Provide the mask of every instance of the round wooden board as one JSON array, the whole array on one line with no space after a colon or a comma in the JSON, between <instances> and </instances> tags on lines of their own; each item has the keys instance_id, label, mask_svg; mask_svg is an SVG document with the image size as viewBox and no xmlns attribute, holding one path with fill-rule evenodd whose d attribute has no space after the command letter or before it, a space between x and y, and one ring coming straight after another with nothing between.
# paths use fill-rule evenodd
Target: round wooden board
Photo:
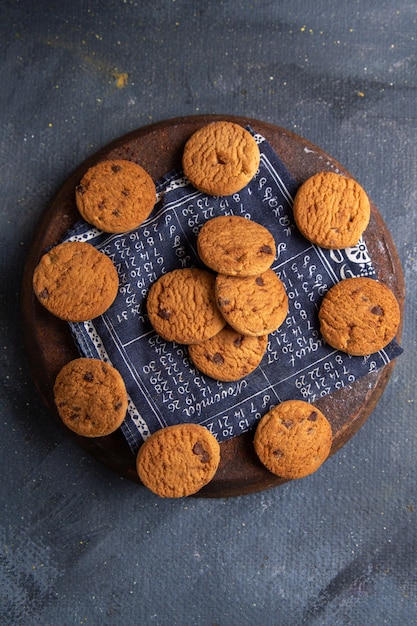
<instances>
[{"instance_id":1,"label":"round wooden board","mask_svg":"<svg viewBox=\"0 0 417 626\"><path fill-rule=\"evenodd\" d=\"M210 115L176 118L151 125L132 132L111 143L87 160L68 178L43 215L38 227L25 265L21 296L24 339L30 367L37 389L55 417L59 420L53 400L53 386L56 375L66 362L79 356L66 323L52 316L38 303L32 288L33 271L45 250L59 241L61 237L79 218L74 199L74 189L87 169L97 161L110 158L128 159L140 163L149 173L155 181L171 170L180 166L184 144L193 132L209 122L226 119L244 126L248 124L267 139L299 183L318 171L338 169L343 173L350 175L341 165L319 148L289 131L268 123L243 117ZM386 386L394 366L394 362L345 388L319 400L316 404L328 417L332 425L334 438L331 454L342 447L360 428L374 409ZM214 480L199 492L198 496L211 497L227 497L247 494L279 485L285 481L267 471L256 458L252 445L253 433L247 433L221 443L221 462ZM400 304L402 313L405 292L403 274L395 246L383 220L375 206L371 203L371 218L365 237L378 277L393 290ZM97 440L74 436L86 451L122 476L139 483L135 467L135 459L120 431Z\"/></svg>"}]
</instances>

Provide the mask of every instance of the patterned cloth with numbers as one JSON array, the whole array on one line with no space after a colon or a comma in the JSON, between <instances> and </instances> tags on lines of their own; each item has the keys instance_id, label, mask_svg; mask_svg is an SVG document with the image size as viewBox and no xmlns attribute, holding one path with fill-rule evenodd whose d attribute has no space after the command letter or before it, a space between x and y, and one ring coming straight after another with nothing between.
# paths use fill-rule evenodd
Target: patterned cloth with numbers
<instances>
[{"instance_id":1,"label":"patterned cloth with numbers","mask_svg":"<svg viewBox=\"0 0 417 626\"><path fill-rule=\"evenodd\" d=\"M119 273L120 286L116 301L105 314L89 322L69 324L81 355L106 360L119 370L125 381L129 396L128 410L122 430L133 453L152 432L171 424L190 422L205 425L220 442L252 429L263 414L273 406L287 399L300 399L314 403L319 398L343 387L388 363L403 352L395 340L379 352L366 357L352 357L328 347L320 336L317 314L321 298L332 285L349 276L376 276L365 242L361 240L354 248L330 251L311 244L298 233L292 214L292 201L298 185L264 137L255 134L261 153L259 172L240 193L226 197L212 197L196 191L179 170L166 175L157 185L158 201L151 215L138 229L121 235L104 234L81 221L64 239L87 241L112 259ZM204 376L190 364L186 346L165 341L155 333L146 316L146 298L149 288L162 274L177 268L202 267L196 249L197 234L204 223L215 216L228 214L244 216L263 225L272 232L276 240L277 254L272 268L285 284L289 301L289 312L282 326L269 336L268 348L260 365L253 373L237 382L223 383Z\"/></svg>"}]
</instances>

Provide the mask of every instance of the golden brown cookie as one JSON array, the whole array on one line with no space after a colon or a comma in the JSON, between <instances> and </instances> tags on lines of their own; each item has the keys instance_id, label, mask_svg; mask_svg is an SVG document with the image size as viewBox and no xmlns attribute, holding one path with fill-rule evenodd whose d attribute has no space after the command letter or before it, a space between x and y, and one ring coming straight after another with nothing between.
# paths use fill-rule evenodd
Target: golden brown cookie
<instances>
[{"instance_id":1,"label":"golden brown cookie","mask_svg":"<svg viewBox=\"0 0 417 626\"><path fill-rule=\"evenodd\" d=\"M238 124L225 121L211 123L196 131L187 142L184 148L182 162L184 174L197 189L207 194L215 196L227 196L238 192L249 183L258 170L260 159L260 153L257 143L251 134Z\"/></svg>"},{"instance_id":2,"label":"golden brown cookie","mask_svg":"<svg viewBox=\"0 0 417 626\"><path fill-rule=\"evenodd\" d=\"M324 248L331 249L340 249L356 245L367 226L370 218L370 203L367 195L363 188L353 179L331 172L320 172L307 179L300 187L296 193L293 210L296 224L301 233L310 241Z\"/></svg>"},{"instance_id":3,"label":"golden brown cookie","mask_svg":"<svg viewBox=\"0 0 417 626\"><path fill-rule=\"evenodd\" d=\"M217 470L220 460L220 447L214 436L204 426L189 423L169 426L153 433L139 449L136 465L139 478L145 486L159 496L169 498L178 498L194 494L211 481Z\"/></svg>"},{"instance_id":4,"label":"golden brown cookie","mask_svg":"<svg viewBox=\"0 0 417 626\"><path fill-rule=\"evenodd\" d=\"M208 221L200 229L197 240L197 247L198 253L203 263L218 273L234 276L251 276L263 273L272 265L276 254L276 246L273 236L264 226L246 218L233 216L219 216Z\"/></svg>"},{"instance_id":5,"label":"golden brown cookie","mask_svg":"<svg viewBox=\"0 0 417 626\"><path fill-rule=\"evenodd\" d=\"M239 380L254 371L260 363L266 350L268 342L268 336L246 336L227 326L214 337L198 344L190 345L188 349L189 355L196 368L204 374L219 381L228 382Z\"/></svg>"},{"instance_id":6,"label":"golden brown cookie","mask_svg":"<svg viewBox=\"0 0 417 626\"><path fill-rule=\"evenodd\" d=\"M400 322L400 310L398 302L390 289L379 281L364 277L344 279L332 287L324 297L319 310L320 329L324 339L332 347L355 356L365 356L376 352L384 348L396 335Z\"/></svg>"},{"instance_id":7,"label":"golden brown cookie","mask_svg":"<svg viewBox=\"0 0 417 626\"><path fill-rule=\"evenodd\" d=\"M215 289L217 301L220 311L230 326L240 333L247 335L256 336L268 334L276 330L283 322L288 312L288 299L284 285L272 269L268 269L263 273L256 276L243 277L229 276L218 274L216 278Z\"/></svg>"},{"instance_id":8,"label":"golden brown cookie","mask_svg":"<svg viewBox=\"0 0 417 626\"><path fill-rule=\"evenodd\" d=\"M120 159L102 161L93 166L85 173L75 191L76 205L81 215L88 223L105 232L112 233L122 233L138 227L151 212L156 202L156 191L154 182L148 173L139 165L132 161Z\"/></svg>"},{"instance_id":9,"label":"golden brown cookie","mask_svg":"<svg viewBox=\"0 0 417 626\"><path fill-rule=\"evenodd\" d=\"M54 315L66 321L79 322L92 319L102 314L110 307L117 295L119 281L117 271L111 260L92 245L84 242L66 242L56 246L44 254L34 271L33 280L34 291L40 303Z\"/></svg>"},{"instance_id":10,"label":"golden brown cookie","mask_svg":"<svg viewBox=\"0 0 417 626\"><path fill-rule=\"evenodd\" d=\"M225 321L217 307L214 290L215 276L206 270L195 268L178 269L163 275L151 286L147 300L147 310L150 322L158 334L168 341L174 341L181 344L191 344L203 341L217 334L225 325Z\"/></svg>"},{"instance_id":11,"label":"golden brown cookie","mask_svg":"<svg viewBox=\"0 0 417 626\"><path fill-rule=\"evenodd\" d=\"M124 382L119 372L112 366L98 359L84 358L79 358L69 362L60 371L56 379L54 387L54 399L59 415L66 426L79 435L86 437L100 437L108 435L116 430L122 423L126 413L128 402L127 394Z\"/></svg>"},{"instance_id":12,"label":"golden brown cookie","mask_svg":"<svg viewBox=\"0 0 417 626\"><path fill-rule=\"evenodd\" d=\"M327 458L330 452L332 443L332 430L329 421L319 410L309 403L297 400L289 400L278 405L261 418L255 431L254 444L255 450L261 462L273 473L285 479L295 479L304 477L316 471Z\"/></svg>"}]
</instances>

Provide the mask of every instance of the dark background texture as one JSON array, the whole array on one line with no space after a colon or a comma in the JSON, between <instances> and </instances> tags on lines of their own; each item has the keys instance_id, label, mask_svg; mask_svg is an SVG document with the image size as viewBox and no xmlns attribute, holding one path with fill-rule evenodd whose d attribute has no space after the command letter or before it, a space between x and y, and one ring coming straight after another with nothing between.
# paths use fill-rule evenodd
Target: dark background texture
<instances>
[{"instance_id":1,"label":"dark background texture","mask_svg":"<svg viewBox=\"0 0 417 626\"><path fill-rule=\"evenodd\" d=\"M194 626L417 625L417 505L415 470L417 446L415 351L416 347L417 193L416 141L417 3L411 0L309 1L73 0L31 2L6 0L0 4L0 247L1 269L0 310L1 356L0 623L19 626L94 625ZM85 454L51 416L38 395L28 372L20 324L20 285L25 260L39 218L68 176L89 156L114 139L136 128L172 117L208 113L249 116L287 128L326 150L365 187L390 229L403 265L407 292L401 355L382 400L359 433L314 475L267 491L239 498L164 500L121 478Z\"/></svg>"}]
</instances>

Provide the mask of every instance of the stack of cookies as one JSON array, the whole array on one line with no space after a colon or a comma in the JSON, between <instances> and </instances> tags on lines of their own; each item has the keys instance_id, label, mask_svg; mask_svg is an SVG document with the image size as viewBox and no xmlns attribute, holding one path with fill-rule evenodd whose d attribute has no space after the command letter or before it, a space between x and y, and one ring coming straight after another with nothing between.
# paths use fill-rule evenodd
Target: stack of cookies
<instances>
[{"instance_id":1,"label":"stack of cookies","mask_svg":"<svg viewBox=\"0 0 417 626\"><path fill-rule=\"evenodd\" d=\"M270 232L259 224L239 216L220 216L207 221L200 230L197 240L197 247L200 258L208 269L177 269L162 276L150 289L147 301L147 310L150 321L156 331L166 340L188 345L189 355L196 368L208 376L224 382L236 381L252 372L259 364L266 350L269 334L281 325L288 313L288 301L284 286L271 267L276 251L274 239Z\"/></svg>"}]
</instances>

